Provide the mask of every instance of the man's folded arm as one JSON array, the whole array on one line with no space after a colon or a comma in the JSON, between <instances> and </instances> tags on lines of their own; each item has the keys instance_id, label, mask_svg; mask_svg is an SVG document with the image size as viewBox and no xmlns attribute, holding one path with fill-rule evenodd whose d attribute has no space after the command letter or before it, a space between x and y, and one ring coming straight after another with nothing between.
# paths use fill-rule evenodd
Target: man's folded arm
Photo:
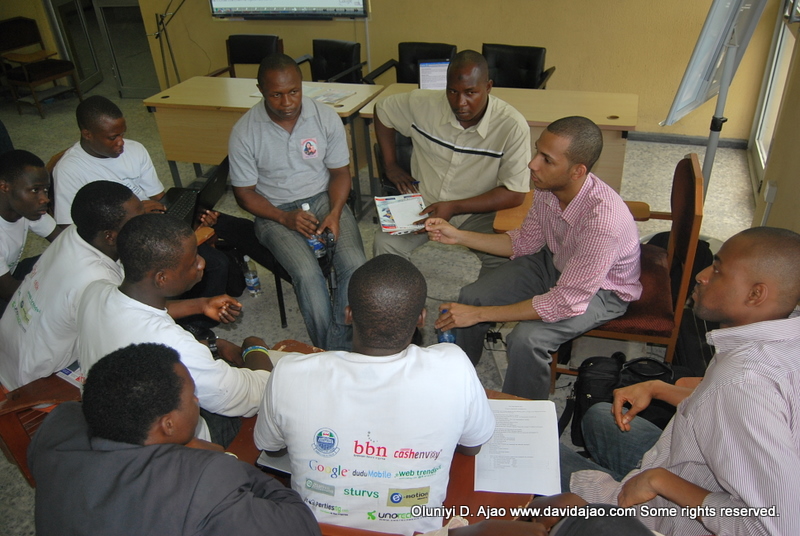
<instances>
[{"instance_id":1,"label":"man's folded arm","mask_svg":"<svg viewBox=\"0 0 800 536\"><path fill-rule=\"evenodd\" d=\"M318 524L312 513L297 493L252 466L222 454L223 458L210 465L204 473L204 478L198 482L198 493L210 493L209 503L218 505L203 519L198 520L203 526L203 532L220 533L230 532L242 536L261 536L265 534L320 535L320 530Z\"/></svg>"}]
</instances>

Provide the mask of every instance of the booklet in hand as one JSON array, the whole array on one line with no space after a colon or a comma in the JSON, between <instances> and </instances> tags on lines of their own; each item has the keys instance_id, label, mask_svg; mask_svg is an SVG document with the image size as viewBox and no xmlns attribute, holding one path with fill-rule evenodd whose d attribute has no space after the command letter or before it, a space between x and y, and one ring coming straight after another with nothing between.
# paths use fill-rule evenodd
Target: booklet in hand
<instances>
[{"instance_id":1,"label":"booklet in hand","mask_svg":"<svg viewBox=\"0 0 800 536\"><path fill-rule=\"evenodd\" d=\"M375 197L375 202L380 224L383 232L394 233L410 232L419 230L424 228L424 225L413 223L425 217L419 214L425 208L423 199L421 193L413 193L387 197Z\"/></svg>"}]
</instances>

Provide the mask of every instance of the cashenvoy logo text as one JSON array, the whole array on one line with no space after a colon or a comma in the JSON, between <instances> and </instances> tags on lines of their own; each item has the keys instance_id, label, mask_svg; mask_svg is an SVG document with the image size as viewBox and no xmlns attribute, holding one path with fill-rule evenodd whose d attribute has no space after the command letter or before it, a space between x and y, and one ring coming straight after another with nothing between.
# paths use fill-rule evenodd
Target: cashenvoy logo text
<instances>
[{"instance_id":1,"label":"cashenvoy logo text","mask_svg":"<svg viewBox=\"0 0 800 536\"><path fill-rule=\"evenodd\" d=\"M399 450L394 451L393 457L403 459L430 459L437 460L443 450L433 451L417 451L413 449L409 448L404 448Z\"/></svg>"}]
</instances>

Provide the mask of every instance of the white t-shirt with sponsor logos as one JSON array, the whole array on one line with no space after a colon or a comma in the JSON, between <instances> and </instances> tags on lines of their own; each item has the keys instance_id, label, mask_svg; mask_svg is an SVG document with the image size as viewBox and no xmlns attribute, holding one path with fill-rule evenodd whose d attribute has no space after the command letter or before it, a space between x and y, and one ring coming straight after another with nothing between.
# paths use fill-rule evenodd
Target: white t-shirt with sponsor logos
<instances>
[{"instance_id":1,"label":"white t-shirt with sponsor logos","mask_svg":"<svg viewBox=\"0 0 800 536\"><path fill-rule=\"evenodd\" d=\"M441 505L445 497L451 463L456 445L477 446L486 442L493 434L495 422L484 391L470 361L456 345L438 344L425 349L412 345L399 354L377 357L345 352L325 352L316 354L287 356L279 361L269 380L254 433L256 444L260 449L274 451L288 446L293 475L292 486L299 492L320 522L379 531L411 535L415 531L424 532L441 527L443 517L418 515Z\"/></svg>"}]
</instances>

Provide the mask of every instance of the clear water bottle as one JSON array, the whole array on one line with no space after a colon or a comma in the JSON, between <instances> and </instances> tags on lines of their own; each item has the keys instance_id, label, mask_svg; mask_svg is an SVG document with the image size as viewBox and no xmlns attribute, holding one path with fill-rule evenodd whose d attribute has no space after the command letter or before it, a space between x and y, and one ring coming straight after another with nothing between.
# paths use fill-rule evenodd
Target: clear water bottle
<instances>
[{"instance_id":1,"label":"clear water bottle","mask_svg":"<svg viewBox=\"0 0 800 536\"><path fill-rule=\"evenodd\" d=\"M437 335L437 339L439 343L455 343L455 336L451 330L439 330ZM443 309L440 314L445 314L449 310Z\"/></svg>"},{"instance_id":2,"label":"clear water bottle","mask_svg":"<svg viewBox=\"0 0 800 536\"><path fill-rule=\"evenodd\" d=\"M258 274L255 262L246 255L242 258L244 258L247 268L244 274L247 289L252 297L256 297L261 294L262 291Z\"/></svg>"},{"instance_id":3,"label":"clear water bottle","mask_svg":"<svg viewBox=\"0 0 800 536\"><path fill-rule=\"evenodd\" d=\"M312 235L311 238L306 239L316 258L321 258L325 256L326 252L326 247L324 243L320 241L318 235ZM301 207L303 211L308 212L310 211L310 205L307 203L303 203Z\"/></svg>"}]
</instances>

